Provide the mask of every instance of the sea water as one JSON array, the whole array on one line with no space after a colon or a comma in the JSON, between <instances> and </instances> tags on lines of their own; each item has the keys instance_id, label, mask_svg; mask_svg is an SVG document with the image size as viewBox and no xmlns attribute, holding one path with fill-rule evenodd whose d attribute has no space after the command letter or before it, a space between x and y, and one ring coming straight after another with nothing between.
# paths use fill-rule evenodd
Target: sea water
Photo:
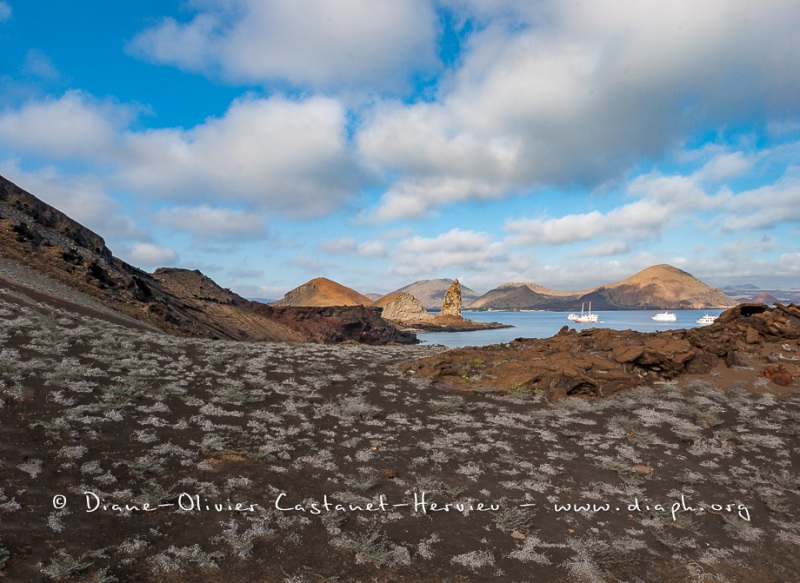
<instances>
[{"instance_id":1,"label":"sea water","mask_svg":"<svg viewBox=\"0 0 800 583\"><path fill-rule=\"evenodd\" d=\"M627 329L644 332L700 327L695 321L706 314L717 316L724 310L669 310L677 316L676 322L659 322L651 319L659 310L598 311L599 321L593 324L578 324L567 319L569 312L535 311L463 311L463 317L480 322L497 322L514 326L509 328L463 332L422 332L416 334L423 344L441 344L452 348L468 346L481 346L508 342L520 337L529 338L545 338L553 336L564 326L580 330L591 328L609 328L619 330Z\"/></svg>"}]
</instances>

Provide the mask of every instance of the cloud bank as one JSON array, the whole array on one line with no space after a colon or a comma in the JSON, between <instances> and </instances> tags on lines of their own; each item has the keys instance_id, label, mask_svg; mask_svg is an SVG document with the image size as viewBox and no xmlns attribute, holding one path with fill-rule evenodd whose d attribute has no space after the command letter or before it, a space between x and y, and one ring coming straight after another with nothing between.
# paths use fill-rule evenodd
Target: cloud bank
<instances>
[{"instance_id":1,"label":"cloud bank","mask_svg":"<svg viewBox=\"0 0 800 583\"><path fill-rule=\"evenodd\" d=\"M320 90L358 90L367 85L370 91L402 91L408 88L408 78L413 72L434 70L438 65L436 54L437 16L431 3L423 0L256 0L227 0L196 3L197 12L189 22L180 22L170 18L139 34L128 47L132 53L156 63L174 65L185 70L202 72L236 81L259 83L282 81L292 86L311 87Z\"/></svg>"},{"instance_id":2,"label":"cloud bank","mask_svg":"<svg viewBox=\"0 0 800 583\"><path fill-rule=\"evenodd\" d=\"M359 152L377 165L394 170L401 178L391 184L373 214L380 219L415 218L438 206L465 200L490 198L547 186L566 187L574 185L590 188L621 178L637 161L675 150L687 137L711 127L741 123L764 123L800 114L800 103L791 96L800 93L800 38L789 30L799 22L797 6L778 1L761 4L712 0L701 5L685 2L538 2L528 11L521 3L455 2L456 9L477 9L485 16L506 17L498 23L492 21L469 39L462 65L443 80L435 103L382 102L370 115L358 137Z\"/></svg>"}]
</instances>

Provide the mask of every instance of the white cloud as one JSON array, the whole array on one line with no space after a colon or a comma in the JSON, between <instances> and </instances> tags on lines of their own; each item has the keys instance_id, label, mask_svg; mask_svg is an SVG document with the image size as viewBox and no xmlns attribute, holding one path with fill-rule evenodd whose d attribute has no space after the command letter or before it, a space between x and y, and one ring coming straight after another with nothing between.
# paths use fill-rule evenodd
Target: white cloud
<instances>
[{"instance_id":1,"label":"white cloud","mask_svg":"<svg viewBox=\"0 0 800 583\"><path fill-rule=\"evenodd\" d=\"M725 234L737 231L770 228L783 223L796 223L800 221L800 176L789 173L774 183L737 194L731 198L727 214L721 219L721 229Z\"/></svg>"},{"instance_id":2,"label":"white cloud","mask_svg":"<svg viewBox=\"0 0 800 583\"><path fill-rule=\"evenodd\" d=\"M776 250L776 242L773 237L767 235L763 235L759 237L751 237L747 236L738 238L737 240L721 244L718 248L719 256L732 257L739 260L749 255L752 257L759 254L769 253Z\"/></svg>"},{"instance_id":3,"label":"white cloud","mask_svg":"<svg viewBox=\"0 0 800 583\"><path fill-rule=\"evenodd\" d=\"M505 229L513 234L512 242L521 245L532 245L536 244L557 245L590 240L603 236L622 237L629 242L640 241L658 236L670 225L681 219L672 212L672 205L650 200L640 200L622 206L605 213L594 211L555 218L510 220L506 224Z\"/></svg>"},{"instance_id":4,"label":"white cloud","mask_svg":"<svg viewBox=\"0 0 800 583\"><path fill-rule=\"evenodd\" d=\"M793 252L775 256L770 245L758 239L749 237L743 237L725 244L707 254L697 255L686 259L686 264L680 267L710 285L720 287L727 285L754 284L767 288L772 287L785 289L796 288L800 275L800 265L797 261L797 254Z\"/></svg>"},{"instance_id":5,"label":"white cloud","mask_svg":"<svg viewBox=\"0 0 800 583\"><path fill-rule=\"evenodd\" d=\"M753 167L754 161L742 152L724 153L716 156L708 162L699 170L694 174L698 179L704 181L709 181L717 183L744 175L748 171Z\"/></svg>"},{"instance_id":6,"label":"white cloud","mask_svg":"<svg viewBox=\"0 0 800 583\"><path fill-rule=\"evenodd\" d=\"M222 117L209 119L194 128L184 129L175 128L134 131L128 127L134 116L135 108L95 100L83 92L70 91L60 98L29 102L18 109L0 113L0 144L40 156L83 160L116 187L142 191L147 195L177 201L190 200L194 203L240 203L272 212L301 216L319 216L339 207L352 195L358 192L365 175L348 146L346 130L346 111L336 100L323 97L312 97L299 101L278 97L263 99L249 97L235 101Z\"/></svg>"},{"instance_id":7,"label":"white cloud","mask_svg":"<svg viewBox=\"0 0 800 583\"><path fill-rule=\"evenodd\" d=\"M559 245L608 237L615 241L624 240L629 244L659 237L670 227L693 218L695 214L701 211L721 208L730 201L731 195L726 190L716 195L709 195L698 184L697 177L676 175L668 176L655 173L636 177L627 186L627 196L636 199L604 213L597 210L555 218L527 218L513 219L506 222L505 230L511 233L511 242L520 245ZM608 250L607 244L596 249Z\"/></svg>"},{"instance_id":8,"label":"white cloud","mask_svg":"<svg viewBox=\"0 0 800 583\"><path fill-rule=\"evenodd\" d=\"M343 237L326 241L320 244L320 249L326 252L336 254L350 254L356 252L358 244L355 238L349 237Z\"/></svg>"},{"instance_id":9,"label":"white cloud","mask_svg":"<svg viewBox=\"0 0 800 583\"><path fill-rule=\"evenodd\" d=\"M519 219L511 220L506 223L506 230L516 235L512 241L517 244L541 244L556 245L592 239L602 232L613 230L604 224L605 216L597 210L586 213L569 215L563 217L542 219Z\"/></svg>"},{"instance_id":10,"label":"white cloud","mask_svg":"<svg viewBox=\"0 0 800 583\"><path fill-rule=\"evenodd\" d=\"M150 243L137 243L128 251L122 254L123 259L136 266L144 268L152 268L161 267L177 263L178 256L176 252L170 248L159 247Z\"/></svg>"},{"instance_id":11,"label":"white cloud","mask_svg":"<svg viewBox=\"0 0 800 583\"><path fill-rule=\"evenodd\" d=\"M17 149L59 157L84 157L104 160L108 153L118 149L116 142L121 130L132 118L132 109L108 102L100 102L80 91L69 91L60 98L29 102L16 111L6 111L0 114L0 143L6 143Z\"/></svg>"},{"instance_id":12,"label":"white cloud","mask_svg":"<svg viewBox=\"0 0 800 583\"><path fill-rule=\"evenodd\" d=\"M441 204L461 201L466 198L485 199L498 198L506 194L502 184L443 177L431 177L422 179L400 179L383 194L381 205L371 213L366 214L367 220L387 221L418 218L431 212L430 199L435 199Z\"/></svg>"},{"instance_id":13,"label":"white cloud","mask_svg":"<svg viewBox=\"0 0 800 583\"><path fill-rule=\"evenodd\" d=\"M375 240L370 240L359 242L355 239L351 237L342 237L336 239L325 241L319 245L320 249L329 253L341 255L356 255L364 257L381 257L385 255L386 251L386 242Z\"/></svg>"},{"instance_id":14,"label":"white cloud","mask_svg":"<svg viewBox=\"0 0 800 583\"><path fill-rule=\"evenodd\" d=\"M358 244L357 248L357 252L360 256L376 258L385 256L386 252L386 244L381 241L376 241L365 241Z\"/></svg>"},{"instance_id":15,"label":"white cloud","mask_svg":"<svg viewBox=\"0 0 800 583\"><path fill-rule=\"evenodd\" d=\"M301 253L291 258L290 264L294 266L299 267L309 273L313 273L318 276L334 266L333 264L322 261L305 253Z\"/></svg>"},{"instance_id":16,"label":"white cloud","mask_svg":"<svg viewBox=\"0 0 800 583\"><path fill-rule=\"evenodd\" d=\"M218 24L216 17L206 14L200 14L187 25L182 24L171 18L166 18L156 27L148 29L138 35L129 46L129 50L154 62L172 65L176 65L189 70L203 70L212 66L211 61L213 57Z\"/></svg>"},{"instance_id":17,"label":"white cloud","mask_svg":"<svg viewBox=\"0 0 800 583\"><path fill-rule=\"evenodd\" d=\"M505 261L506 253L502 243L494 242L489 234L462 230L456 228L432 238L415 236L398 242L391 254L390 272L398 275L415 276L436 272L452 271L457 268L473 271L481 271L496 267L499 262Z\"/></svg>"},{"instance_id":18,"label":"white cloud","mask_svg":"<svg viewBox=\"0 0 800 583\"><path fill-rule=\"evenodd\" d=\"M790 97L800 92L800 37L792 30L800 15L799 6L776 0L767 5L714 0L700 4L689 0L639 3L578 1L569 3L554 0L535 3L532 10L523 9L524 2L511 4L518 12L496 2L455 2L456 7L482 10L487 16L505 16L513 21L491 22L469 40L459 69L442 81L436 103L384 104L374 110L358 136L359 151L368 159L402 177L372 212L380 219L418 216L439 205L488 196L498 196L548 185L585 185L590 187L622 177L641 157L653 157L673 149L691 133L726 124L753 122L761 124L800 114L800 103ZM744 169L730 158L707 170L719 176Z\"/></svg>"},{"instance_id":19,"label":"white cloud","mask_svg":"<svg viewBox=\"0 0 800 583\"><path fill-rule=\"evenodd\" d=\"M792 252L780 255L778 262L779 273L777 275L793 277L793 288L798 288L797 282L800 281L800 252Z\"/></svg>"},{"instance_id":20,"label":"white cloud","mask_svg":"<svg viewBox=\"0 0 800 583\"><path fill-rule=\"evenodd\" d=\"M589 247L576 255L579 257L607 257L617 255L624 255L630 252L631 248L630 244L622 241L610 241L612 242L603 243Z\"/></svg>"},{"instance_id":21,"label":"white cloud","mask_svg":"<svg viewBox=\"0 0 800 583\"><path fill-rule=\"evenodd\" d=\"M127 134L124 165L120 172L121 178L134 187L174 199L244 201L274 211L306 216L321 215L339 206L360 187L362 173L348 151L345 130L345 111L336 101L322 97L314 97L298 102L278 97L267 99L245 99L235 102L222 118L209 119L203 124L189 130L168 129Z\"/></svg>"},{"instance_id":22,"label":"white cloud","mask_svg":"<svg viewBox=\"0 0 800 583\"><path fill-rule=\"evenodd\" d=\"M138 35L129 47L133 53L155 62L174 65L188 70L219 74L228 79L248 82L285 81L302 87L360 89L367 83L370 90L397 90L406 87L411 73L436 67L436 14L428 0L229 0L206 0L193 4L199 11L190 22L180 23L170 18Z\"/></svg>"},{"instance_id":23,"label":"white cloud","mask_svg":"<svg viewBox=\"0 0 800 583\"><path fill-rule=\"evenodd\" d=\"M4 0L0 0L0 23L10 19L12 14L12 9L10 5Z\"/></svg>"},{"instance_id":24,"label":"white cloud","mask_svg":"<svg viewBox=\"0 0 800 583\"><path fill-rule=\"evenodd\" d=\"M163 225L173 228L192 232L196 235L205 237L226 236L233 235L237 237L256 235L264 235L266 228L263 217L252 212L236 210L225 208L217 208L206 205L195 207L180 206L162 210L157 213L156 220Z\"/></svg>"}]
</instances>

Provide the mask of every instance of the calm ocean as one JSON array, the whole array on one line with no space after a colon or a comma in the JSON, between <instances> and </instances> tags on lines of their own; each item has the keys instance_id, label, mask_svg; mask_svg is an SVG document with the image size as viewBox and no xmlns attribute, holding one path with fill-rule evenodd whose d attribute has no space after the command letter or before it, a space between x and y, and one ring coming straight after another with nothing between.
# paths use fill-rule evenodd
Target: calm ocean
<instances>
[{"instance_id":1,"label":"calm ocean","mask_svg":"<svg viewBox=\"0 0 800 583\"><path fill-rule=\"evenodd\" d=\"M677 315L677 322L659 323L651 319L659 310L607 311L598 311L599 322L591 325L579 325L567 319L568 312L537 311L533 312L508 312L504 311L478 312L463 311L464 317L477 321L490 321L511 324L513 328L467 332L426 332L416 334L423 344L441 344L449 347L478 346L508 342L520 337L533 338L546 338L554 335L565 325L580 330L592 327L602 327L614 329L630 329L643 332L698 327L696 320L707 313L716 316L724 310L670 310Z\"/></svg>"}]
</instances>

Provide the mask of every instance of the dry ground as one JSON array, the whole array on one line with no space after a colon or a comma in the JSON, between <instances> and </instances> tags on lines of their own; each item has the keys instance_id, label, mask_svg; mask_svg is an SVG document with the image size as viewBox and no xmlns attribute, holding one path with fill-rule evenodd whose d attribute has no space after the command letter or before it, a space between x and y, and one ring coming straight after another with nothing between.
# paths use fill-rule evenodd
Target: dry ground
<instances>
[{"instance_id":1,"label":"dry ground","mask_svg":"<svg viewBox=\"0 0 800 583\"><path fill-rule=\"evenodd\" d=\"M187 340L113 324L40 297L26 303L11 289L0 288L0 574L13 581L262 581L267 582L476 581L784 582L800 580L800 477L797 470L800 400L796 386L786 395L771 395L765 379L745 381L713 376L681 386L666 384L639 388L606 400L567 399L553 406L534 394L450 394L396 370L395 365L440 348L299 345ZM460 504L449 511L433 511L433 504Z\"/></svg>"}]
</instances>

